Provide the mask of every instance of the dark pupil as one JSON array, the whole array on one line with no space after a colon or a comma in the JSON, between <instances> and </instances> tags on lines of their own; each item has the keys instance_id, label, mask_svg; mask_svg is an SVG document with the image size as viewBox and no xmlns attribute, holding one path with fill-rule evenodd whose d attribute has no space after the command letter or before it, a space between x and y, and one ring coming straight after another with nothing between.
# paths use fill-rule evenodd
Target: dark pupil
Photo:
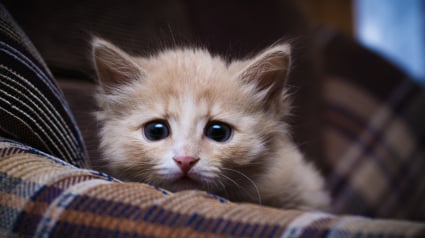
<instances>
[{"instance_id":1,"label":"dark pupil","mask_svg":"<svg viewBox=\"0 0 425 238\"><path fill-rule=\"evenodd\" d=\"M160 121L152 121L154 122L150 122L145 125L144 130L145 137L149 140L153 141L157 141L165 138L169 136L169 129L167 123Z\"/></svg>"},{"instance_id":2,"label":"dark pupil","mask_svg":"<svg viewBox=\"0 0 425 238\"><path fill-rule=\"evenodd\" d=\"M205 130L205 136L215 141L220 142L224 142L228 140L230 138L232 131L229 125L219 122L213 122L209 124L208 124Z\"/></svg>"}]
</instances>

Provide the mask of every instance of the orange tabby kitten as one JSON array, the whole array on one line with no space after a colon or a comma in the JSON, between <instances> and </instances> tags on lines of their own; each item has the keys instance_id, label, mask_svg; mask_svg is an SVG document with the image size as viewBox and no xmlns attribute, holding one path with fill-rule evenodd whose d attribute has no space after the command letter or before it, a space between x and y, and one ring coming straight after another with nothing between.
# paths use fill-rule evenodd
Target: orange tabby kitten
<instances>
[{"instance_id":1,"label":"orange tabby kitten","mask_svg":"<svg viewBox=\"0 0 425 238\"><path fill-rule=\"evenodd\" d=\"M101 127L100 137L104 158L114 176L125 180L144 182L160 186L172 191L178 191L186 189L202 189L225 197L233 201L250 202L284 208L325 209L330 201L323 189L323 181L313 166L305 162L302 155L291 140L287 126L284 121L289 109L288 95L284 85L290 66L290 47L286 44L276 45L267 49L250 59L228 62L218 57L210 55L206 50L191 48L169 49L148 57L137 57L131 56L110 43L100 39L96 39L92 42L94 62L100 84L97 96L97 102L100 109L96 114Z\"/></svg>"}]
</instances>

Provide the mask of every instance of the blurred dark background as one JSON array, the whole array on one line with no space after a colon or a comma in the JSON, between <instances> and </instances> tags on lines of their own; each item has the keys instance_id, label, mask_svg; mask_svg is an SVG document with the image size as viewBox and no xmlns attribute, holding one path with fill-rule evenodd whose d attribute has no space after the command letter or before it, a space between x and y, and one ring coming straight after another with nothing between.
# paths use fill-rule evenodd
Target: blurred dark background
<instances>
[{"instance_id":1,"label":"blurred dark background","mask_svg":"<svg viewBox=\"0 0 425 238\"><path fill-rule=\"evenodd\" d=\"M351 37L362 44L369 49L387 59L402 69L412 78L425 85L425 1L419 0L407 0L403 1L395 0L315 0L301 0L302 5L313 24L329 27L339 31Z\"/></svg>"}]
</instances>

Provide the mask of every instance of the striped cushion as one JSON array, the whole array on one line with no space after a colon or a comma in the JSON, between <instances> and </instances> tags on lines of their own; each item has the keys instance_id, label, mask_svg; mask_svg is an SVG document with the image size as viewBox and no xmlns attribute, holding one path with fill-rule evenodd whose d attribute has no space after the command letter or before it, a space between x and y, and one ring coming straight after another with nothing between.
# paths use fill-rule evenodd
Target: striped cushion
<instances>
[{"instance_id":1,"label":"striped cushion","mask_svg":"<svg viewBox=\"0 0 425 238\"><path fill-rule=\"evenodd\" d=\"M56 85L50 72L29 40L17 26L4 8L0 6L0 77L0 137L17 140L52 155L57 156L77 166L84 167L86 156L83 140L78 129L75 124L73 116L61 92Z\"/></svg>"},{"instance_id":2,"label":"striped cushion","mask_svg":"<svg viewBox=\"0 0 425 238\"><path fill-rule=\"evenodd\" d=\"M381 237L423 237L425 233L425 224L421 223L371 219L359 217L338 216L317 212L305 212L293 210L280 210L248 204L235 204L201 191L187 191L172 193L142 183L121 183L99 172L80 169L48 155L37 153L32 148L14 143L0 142L0 178L1 182L0 205L0 236L13 235L43 237L210 237Z\"/></svg>"}]
</instances>

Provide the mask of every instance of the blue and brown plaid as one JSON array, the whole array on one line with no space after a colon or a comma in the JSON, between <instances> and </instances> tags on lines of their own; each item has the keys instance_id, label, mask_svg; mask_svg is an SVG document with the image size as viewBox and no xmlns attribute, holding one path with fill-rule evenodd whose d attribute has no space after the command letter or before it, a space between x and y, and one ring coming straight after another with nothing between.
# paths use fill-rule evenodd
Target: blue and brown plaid
<instances>
[{"instance_id":1,"label":"blue and brown plaid","mask_svg":"<svg viewBox=\"0 0 425 238\"><path fill-rule=\"evenodd\" d=\"M0 145L0 178L1 182L0 199L0 236L67 237L331 237L422 237L425 233L425 224L411 222L388 220L376 220L363 217L347 216L337 216L324 213L274 209L251 204L236 204L202 191L188 191L173 193L141 183L123 183L95 171L81 169L29 147L8 141L2 141Z\"/></svg>"},{"instance_id":2,"label":"blue and brown plaid","mask_svg":"<svg viewBox=\"0 0 425 238\"><path fill-rule=\"evenodd\" d=\"M327 79L324 86L324 92L326 105L324 109L324 135L328 162L332 167L332 171L327 180L332 194L334 211L338 213L358 214L373 217L425 221L425 89L406 77L405 74L377 56L340 36L335 36L325 47Z\"/></svg>"}]
</instances>

